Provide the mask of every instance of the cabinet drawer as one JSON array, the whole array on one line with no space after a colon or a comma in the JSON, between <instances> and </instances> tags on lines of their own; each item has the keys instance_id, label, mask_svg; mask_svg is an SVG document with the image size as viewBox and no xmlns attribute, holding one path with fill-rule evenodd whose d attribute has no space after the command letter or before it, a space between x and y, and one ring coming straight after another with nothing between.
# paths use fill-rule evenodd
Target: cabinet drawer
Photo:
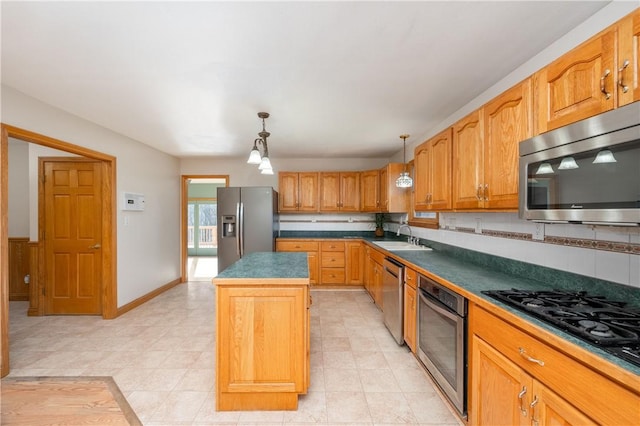
<instances>
[{"instance_id":1,"label":"cabinet drawer","mask_svg":"<svg viewBox=\"0 0 640 426\"><path fill-rule=\"evenodd\" d=\"M345 266L345 252L324 252L323 250L321 258L321 267L342 268Z\"/></svg>"},{"instance_id":2,"label":"cabinet drawer","mask_svg":"<svg viewBox=\"0 0 640 426\"><path fill-rule=\"evenodd\" d=\"M637 420L637 408L640 404L640 395L615 383L583 363L548 345L479 307L472 305L471 314L471 326L474 333L524 370L590 417L602 424L634 424ZM596 388L598 395L596 399L593 392ZM567 346L566 350L569 354L571 349Z\"/></svg>"},{"instance_id":3,"label":"cabinet drawer","mask_svg":"<svg viewBox=\"0 0 640 426\"><path fill-rule=\"evenodd\" d=\"M343 241L324 241L322 242L321 243L321 248L323 252L328 251L332 251L336 252L343 251L345 250L345 246Z\"/></svg>"},{"instance_id":4,"label":"cabinet drawer","mask_svg":"<svg viewBox=\"0 0 640 426\"><path fill-rule=\"evenodd\" d=\"M313 252L318 251L318 242L310 241L286 241L278 240L276 243L276 250L284 252L286 251L297 252Z\"/></svg>"},{"instance_id":5,"label":"cabinet drawer","mask_svg":"<svg viewBox=\"0 0 640 426\"><path fill-rule=\"evenodd\" d=\"M345 284L345 270L342 268L321 268L321 284Z\"/></svg>"}]
</instances>

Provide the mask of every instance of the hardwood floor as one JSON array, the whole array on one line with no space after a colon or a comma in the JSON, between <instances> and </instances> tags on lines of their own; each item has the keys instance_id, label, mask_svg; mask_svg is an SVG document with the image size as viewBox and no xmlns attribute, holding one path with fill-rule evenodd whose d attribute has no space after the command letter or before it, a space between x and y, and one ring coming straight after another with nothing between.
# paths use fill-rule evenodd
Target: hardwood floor
<instances>
[{"instance_id":1,"label":"hardwood floor","mask_svg":"<svg viewBox=\"0 0 640 426\"><path fill-rule=\"evenodd\" d=\"M1 425L21 425L36 426L53 425L108 425L112 426L125 425L142 425L111 377L14 377L1 380Z\"/></svg>"}]
</instances>

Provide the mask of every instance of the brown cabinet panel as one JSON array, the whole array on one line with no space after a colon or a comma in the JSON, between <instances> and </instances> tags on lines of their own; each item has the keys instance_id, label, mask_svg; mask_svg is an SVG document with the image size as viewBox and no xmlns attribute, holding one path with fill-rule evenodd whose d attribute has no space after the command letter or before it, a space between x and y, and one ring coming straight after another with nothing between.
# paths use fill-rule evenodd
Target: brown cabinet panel
<instances>
[{"instance_id":1,"label":"brown cabinet panel","mask_svg":"<svg viewBox=\"0 0 640 426\"><path fill-rule=\"evenodd\" d=\"M621 20L619 24L618 42L619 50L617 67L617 77L618 105L621 106L640 100L640 7L636 11Z\"/></svg>"},{"instance_id":2,"label":"brown cabinet panel","mask_svg":"<svg viewBox=\"0 0 640 426\"><path fill-rule=\"evenodd\" d=\"M415 355L416 349L415 344L417 336L416 332L417 310L416 289L405 283L404 290L404 316L403 329L404 339L407 345Z\"/></svg>"},{"instance_id":3,"label":"brown cabinet panel","mask_svg":"<svg viewBox=\"0 0 640 426\"><path fill-rule=\"evenodd\" d=\"M380 211L381 206L380 205L380 174L378 170L372 170L368 171L360 172L361 204L359 209L364 212L375 212Z\"/></svg>"},{"instance_id":4,"label":"brown cabinet panel","mask_svg":"<svg viewBox=\"0 0 640 426\"><path fill-rule=\"evenodd\" d=\"M360 209L360 172L340 172L340 190L341 202L340 209L341 211L358 212Z\"/></svg>"},{"instance_id":5,"label":"brown cabinet panel","mask_svg":"<svg viewBox=\"0 0 640 426\"><path fill-rule=\"evenodd\" d=\"M362 285L364 278L364 243L357 241L345 243L345 254L346 258L345 265L345 269L346 279L345 284L350 285Z\"/></svg>"},{"instance_id":6,"label":"brown cabinet panel","mask_svg":"<svg viewBox=\"0 0 640 426\"><path fill-rule=\"evenodd\" d=\"M518 178L519 142L532 137L532 113L531 80L528 79L508 90L485 105L484 110L484 178L483 195L484 207L490 209L497 209L516 210L518 206Z\"/></svg>"},{"instance_id":7,"label":"brown cabinet panel","mask_svg":"<svg viewBox=\"0 0 640 426\"><path fill-rule=\"evenodd\" d=\"M616 86L617 72L614 64L616 32L613 28L587 41L564 55L541 70L536 75L538 111L538 131L542 133L580 120L612 109L616 106L617 94Z\"/></svg>"},{"instance_id":8,"label":"brown cabinet panel","mask_svg":"<svg viewBox=\"0 0 640 426\"><path fill-rule=\"evenodd\" d=\"M340 252L333 252L335 251L325 252L323 251L321 255L321 268L345 268L345 255L344 251Z\"/></svg>"},{"instance_id":9,"label":"brown cabinet panel","mask_svg":"<svg viewBox=\"0 0 640 426\"><path fill-rule=\"evenodd\" d=\"M279 180L278 193L279 212L318 212L318 172L279 172L278 176Z\"/></svg>"},{"instance_id":10,"label":"brown cabinet panel","mask_svg":"<svg viewBox=\"0 0 640 426\"><path fill-rule=\"evenodd\" d=\"M339 251L344 252L345 248L345 244L344 241L322 241L321 244L321 248L323 252L332 251L332 252Z\"/></svg>"},{"instance_id":11,"label":"brown cabinet panel","mask_svg":"<svg viewBox=\"0 0 640 426\"><path fill-rule=\"evenodd\" d=\"M419 211L442 211L451 209L451 175L452 153L452 129L448 128L432 138L416 147L415 152L415 175L414 210Z\"/></svg>"},{"instance_id":12,"label":"brown cabinet panel","mask_svg":"<svg viewBox=\"0 0 640 426\"><path fill-rule=\"evenodd\" d=\"M484 185L484 131L483 108L475 111L453 125L453 142L452 146L453 156L453 209L478 209L484 207L483 189Z\"/></svg>"}]
</instances>

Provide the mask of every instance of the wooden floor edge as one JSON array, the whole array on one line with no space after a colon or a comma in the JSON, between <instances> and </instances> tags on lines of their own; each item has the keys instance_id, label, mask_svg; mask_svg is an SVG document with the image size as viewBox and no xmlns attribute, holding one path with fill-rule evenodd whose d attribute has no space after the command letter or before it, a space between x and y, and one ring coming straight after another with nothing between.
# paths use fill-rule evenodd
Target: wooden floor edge
<instances>
[{"instance_id":1,"label":"wooden floor edge","mask_svg":"<svg viewBox=\"0 0 640 426\"><path fill-rule=\"evenodd\" d=\"M154 298L168 290L169 290L182 282L181 278L176 278L176 279L136 299L118 308L116 314L115 318L116 318L128 312Z\"/></svg>"}]
</instances>

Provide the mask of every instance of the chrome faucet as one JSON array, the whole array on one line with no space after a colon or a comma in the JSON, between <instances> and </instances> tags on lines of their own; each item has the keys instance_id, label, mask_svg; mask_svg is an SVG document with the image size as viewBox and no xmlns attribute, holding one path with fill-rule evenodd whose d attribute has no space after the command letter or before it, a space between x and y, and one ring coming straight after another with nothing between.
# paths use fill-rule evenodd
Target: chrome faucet
<instances>
[{"instance_id":1,"label":"chrome faucet","mask_svg":"<svg viewBox=\"0 0 640 426\"><path fill-rule=\"evenodd\" d=\"M412 244L416 244L417 242L417 238L414 239L413 235L412 237L412 231L411 227L407 224L401 224L398 229L396 235L399 236L400 236L400 231L404 228L406 227L409 231L409 236L407 240L408 242Z\"/></svg>"}]
</instances>

